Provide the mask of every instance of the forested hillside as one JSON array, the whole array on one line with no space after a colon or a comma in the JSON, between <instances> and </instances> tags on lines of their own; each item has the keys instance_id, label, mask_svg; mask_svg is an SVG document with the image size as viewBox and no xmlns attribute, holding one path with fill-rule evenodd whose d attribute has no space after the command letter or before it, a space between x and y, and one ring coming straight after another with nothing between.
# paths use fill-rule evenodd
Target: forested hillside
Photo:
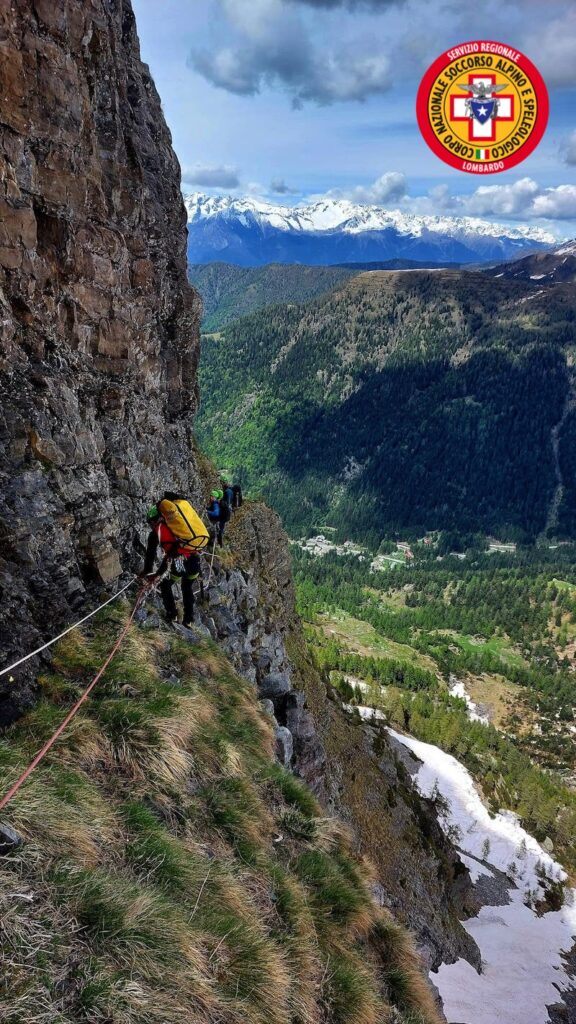
<instances>
[{"instance_id":1,"label":"forested hillside","mask_svg":"<svg viewBox=\"0 0 576 1024\"><path fill-rule=\"evenodd\" d=\"M573 545L540 555L541 562L527 554L493 556L470 550L465 560L437 555L443 546L416 546L416 563L406 568L369 575L358 558L331 556L317 558L293 546L301 615L315 628L308 634L319 666L330 673L346 701L379 705L397 726L456 755L474 773L493 809L503 806L516 810L531 833L542 841L549 835L569 868L575 868L576 795L574 791L576 760L573 738L574 675L573 662L576 633L576 582ZM479 714L469 717L470 696Z\"/></svg>"},{"instance_id":2,"label":"forested hillside","mask_svg":"<svg viewBox=\"0 0 576 1024\"><path fill-rule=\"evenodd\" d=\"M245 315L274 304L306 301L328 291L358 271L350 267L312 267L299 264L270 264L259 267L242 267L226 263L216 262L207 264L190 264L188 271L189 281L201 292L203 303L203 326L205 331L216 331Z\"/></svg>"},{"instance_id":3,"label":"forested hillside","mask_svg":"<svg viewBox=\"0 0 576 1024\"><path fill-rule=\"evenodd\" d=\"M330 266L310 266L303 264L287 264L275 263L252 267L245 267L223 262L213 262L205 264L190 264L188 268L189 281L202 294L203 310L203 329L207 332L214 332L242 317L270 306L285 303L302 303L324 294L349 278L365 271L379 270L424 269L438 268L444 265L429 261L425 264L406 259L396 259L377 263L360 264L354 263Z\"/></svg>"},{"instance_id":4,"label":"forested hillside","mask_svg":"<svg viewBox=\"0 0 576 1024\"><path fill-rule=\"evenodd\" d=\"M399 273L374 272L360 275L307 304L277 306L238 320L218 334L204 337L201 379L203 402L199 423L200 438L210 454L237 469L247 487L261 491L280 511L288 528L296 532L325 523L373 544L395 529L452 528L483 531L526 541L546 531L572 535L576 530L575 415L571 405L571 361L576 332L576 295L572 284L560 284L544 291L533 282L506 278L489 279L482 273L443 271Z\"/></svg>"}]
</instances>

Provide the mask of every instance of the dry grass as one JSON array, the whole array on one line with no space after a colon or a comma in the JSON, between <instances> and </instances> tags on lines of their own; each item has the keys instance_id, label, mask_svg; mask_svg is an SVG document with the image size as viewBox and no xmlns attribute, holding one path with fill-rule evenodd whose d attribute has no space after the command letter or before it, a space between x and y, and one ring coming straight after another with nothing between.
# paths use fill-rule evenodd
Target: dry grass
<instances>
[{"instance_id":1,"label":"dry grass","mask_svg":"<svg viewBox=\"0 0 576 1024\"><path fill-rule=\"evenodd\" d=\"M384 967L386 984L391 1002L403 1012L418 1014L426 1024L442 1024L442 1018L438 1010L432 988L427 981L419 958L409 933L397 924L387 912L381 911L371 935L371 941L380 962Z\"/></svg>"},{"instance_id":2,"label":"dry grass","mask_svg":"<svg viewBox=\"0 0 576 1024\"><path fill-rule=\"evenodd\" d=\"M121 832L114 808L85 776L62 767L53 766L35 775L25 785L4 816L32 847L42 851L45 856L63 856L76 858L87 866L95 866L121 842Z\"/></svg>"},{"instance_id":3,"label":"dry grass","mask_svg":"<svg viewBox=\"0 0 576 1024\"><path fill-rule=\"evenodd\" d=\"M243 1024L385 1024L396 995L387 982L391 962L405 974L398 1008L420 1009L426 1024L437 1024L405 934L380 927L380 914L370 898L370 872L352 856L350 835L339 821L325 817L313 795L272 760L273 734L250 683L238 678L214 645L191 648L171 632L140 632L133 626L121 654L57 746L12 803L6 818L26 839L21 852L0 859L0 951L3 969L0 985L0 1018L4 1024ZM0 765L11 779L55 726L101 660L122 617L117 608L87 634L71 633L58 649L54 674L44 677L44 701L0 742ZM175 667L181 684L176 688L163 680Z\"/></svg>"}]
</instances>

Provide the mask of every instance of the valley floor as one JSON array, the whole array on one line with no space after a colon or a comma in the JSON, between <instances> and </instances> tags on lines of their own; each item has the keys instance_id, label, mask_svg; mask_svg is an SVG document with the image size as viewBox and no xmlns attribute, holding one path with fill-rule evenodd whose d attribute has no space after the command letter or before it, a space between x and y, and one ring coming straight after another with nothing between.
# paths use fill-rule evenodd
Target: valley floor
<instances>
[{"instance_id":1,"label":"valley floor","mask_svg":"<svg viewBox=\"0 0 576 1024\"><path fill-rule=\"evenodd\" d=\"M315 658L351 715L384 724L422 793L434 801L444 828L468 868L482 909L463 925L481 950L482 973L464 959L442 965L432 977L441 994L449 1024L550 1024L575 1020L576 890L571 887L575 871L576 795L568 785L574 774L573 732L576 685L572 662L566 655L574 627L573 612L576 588L570 567L514 564L515 553L500 553L498 565L487 554L468 566L453 558L448 568L428 561L390 573L369 573L355 556L295 551L300 608L308 622L308 639Z\"/></svg>"}]
</instances>

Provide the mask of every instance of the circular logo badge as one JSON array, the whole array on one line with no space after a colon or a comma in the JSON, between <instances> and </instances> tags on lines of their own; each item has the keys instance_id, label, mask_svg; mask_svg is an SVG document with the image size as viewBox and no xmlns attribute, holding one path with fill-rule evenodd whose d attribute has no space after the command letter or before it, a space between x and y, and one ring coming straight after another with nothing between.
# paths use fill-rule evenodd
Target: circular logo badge
<instances>
[{"instance_id":1,"label":"circular logo badge","mask_svg":"<svg viewBox=\"0 0 576 1024\"><path fill-rule=\"evenodd\" d=\"M445 52L436 60L423 77L417 96L417 118L422 135L433 152L450 166L469 173L482 174L497 173L513 167L525 159L540 142L547 124L549 104L546 86L538 70L524 54L502 43L484 40L464 43Z\"/></svg>"}]
</instances>

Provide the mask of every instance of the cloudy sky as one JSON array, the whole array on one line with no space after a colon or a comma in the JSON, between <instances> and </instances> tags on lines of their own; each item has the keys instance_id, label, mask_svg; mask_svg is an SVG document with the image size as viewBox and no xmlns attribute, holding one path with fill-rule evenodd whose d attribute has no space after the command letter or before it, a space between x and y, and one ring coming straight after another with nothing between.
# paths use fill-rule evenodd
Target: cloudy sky
<instances>
[{"instance_id":1,"label":"cloudy sky","mask_svg":"<svg viewBox=\"0 0 576 1024\"><path fill-rule=\"evenodd\" d=\"M536 223L551 228L558 237L576 236L576 3L568 0L316 0L133 0L144 59L151 65L183 171L183 190L254 195L289 204L329 193L416 212L471 214L506 222ZM550 90L551 112L547 133L536 151L513 170L481 179L447 167L426 146L415 123L415 97L422 74L439 53L459 43L480 38L496 39L522 51L538 66Z\"/></svg>"}]
</instances>

